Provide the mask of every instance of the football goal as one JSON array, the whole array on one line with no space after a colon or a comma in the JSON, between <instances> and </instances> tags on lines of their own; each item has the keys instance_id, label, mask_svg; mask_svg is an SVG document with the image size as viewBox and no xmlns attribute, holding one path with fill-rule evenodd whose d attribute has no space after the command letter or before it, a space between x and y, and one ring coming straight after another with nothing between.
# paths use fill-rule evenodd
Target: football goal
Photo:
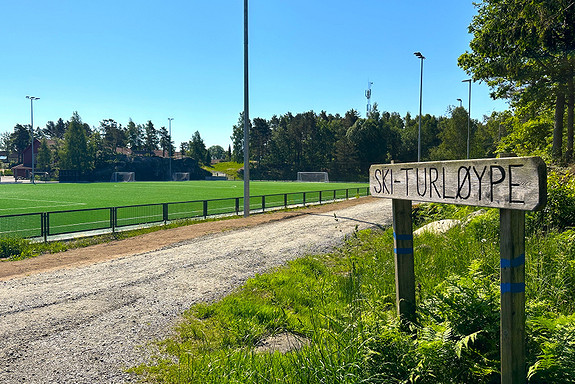
<instances>
[{"instance_id":1,"label":"football goal","mask_svg":"<svg viewBox=\"0 0 575 384\"><path fill-rule=\"evenodd\" d=\"M329 182L328 176L328 172L298 172L297 175L297 181L300 182Z\"/></svg>"},{"instance_id":2,"label":"football goal","mask_svg":"<svg viewBox=\"0 0 575 384\"><path fill-rule=\"evenodd\" d=\"M131 182L135 181L135 172L114 172L112 175L110 182Z\"/></svg>"},{"instance_id":3,"label":"football goal","mask_svg":"<svg viewBox=\"0 0 575 384\"><path fill-rule=\"evenodd\" d=\"M177 172L172 174L172 181L189 181L190 179L190 173L188 172Z\"/></svg>"}]
</instances>

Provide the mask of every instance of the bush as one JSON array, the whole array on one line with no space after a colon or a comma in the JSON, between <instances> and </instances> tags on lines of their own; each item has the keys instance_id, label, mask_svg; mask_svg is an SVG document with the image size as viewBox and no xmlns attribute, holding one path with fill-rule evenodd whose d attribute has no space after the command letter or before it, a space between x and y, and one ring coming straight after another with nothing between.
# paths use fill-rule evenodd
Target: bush
<instances>
[{"instance_id":1,"label":"bush","mask_svg":"<svg viewBox=\"0 0 575 384\"><path fill-rule=\"evenodd\" d=\"M29 251L30 247L30 241L28 240L17 238L0 238L0 258L16 259L21 257Z\"/></svg>"},{"instance_id":2,"label":"bush","mask_svg":"<svg viewBox=\"0 0 575 384\"><path fill-rule=\"evenodd\" d=\"M543 210L528 214L527 217L526 229L529 234L539 230L548 231L552 230L563 231L569 228L575 227L575 179L573 174L568 171L562 172L551 171L548 176L547 189L547 203Z\"/></svg>"}]
</instances>

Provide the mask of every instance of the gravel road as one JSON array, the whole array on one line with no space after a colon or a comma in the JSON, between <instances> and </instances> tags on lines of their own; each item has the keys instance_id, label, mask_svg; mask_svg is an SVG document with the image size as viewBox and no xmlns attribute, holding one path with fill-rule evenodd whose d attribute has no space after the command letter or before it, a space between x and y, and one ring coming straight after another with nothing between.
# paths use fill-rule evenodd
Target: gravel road
<instances>
[{"instance_id":1,"label":"gravel road","mask_svg":"<svg viewBox=\"0 0 575 384\"><path fill-rule=\"evenodd\" d=\"M165 248L80 267L52 271L0 281L0 383L129 383L137 380L123 370L145 361L150 354L146 344L167 334L182 312L195 303L214 300L228 293L251 277L305 254L329 251L356 229L391 224L391 203L387 200L371 199L366 203L331 212L307 214L250 228L217 233L178 243Z\"/></svg>"}]
</instances>

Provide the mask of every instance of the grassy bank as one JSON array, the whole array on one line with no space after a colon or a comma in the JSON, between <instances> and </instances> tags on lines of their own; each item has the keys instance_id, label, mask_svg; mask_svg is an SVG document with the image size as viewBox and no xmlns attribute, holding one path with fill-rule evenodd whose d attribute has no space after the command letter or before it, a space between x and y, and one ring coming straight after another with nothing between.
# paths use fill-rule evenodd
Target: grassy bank
<instances>
[{"instance_id":1,"label":"grassy bank","mask_svg":"<svg viewBox=\"0 0 575 384\"><path fill-rule=\"evenodd\" d=\"M160 342L158 357L149 364L133 369L149 379L161 382L226 383L499 383L499 270L498 211L488 210L443 235L425 234L415 238L418 319L407 331L396 322L392 232L371 230L355 234L344 248L330 254L310 256L295 261L268 274L260 275L248 281L242 289L216 303L196 305L189 310L171 338ZM575 251L575 232L559 220L575 200L575 188L566 180L551 176L550 197L546 211L528 216L528 237L526 242L527 356L529 383L575 383ZM441 217L465 217L470 209L431 205L426 205L417 210L415 219L418 224ZM293 350L274 351L263 347L270 338L282 334ZM556 223L543 228L540 222L551 222L551 215Z\"/></svg>"}]
</instances>

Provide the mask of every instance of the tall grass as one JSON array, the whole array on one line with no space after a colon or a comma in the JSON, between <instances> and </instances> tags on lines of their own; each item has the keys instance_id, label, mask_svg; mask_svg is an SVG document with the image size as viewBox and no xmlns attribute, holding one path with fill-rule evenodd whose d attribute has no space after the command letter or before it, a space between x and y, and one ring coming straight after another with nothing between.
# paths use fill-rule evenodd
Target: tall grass
<instances>
[{"instance_id":1,"label":"tall grass","mask_svg":"<svg viewBox=\"0 0 575 384\"><path fill-rule=\"evenodd\" d=\"M410 332L404 332L396 320L392 239L391 230L357 232L347 246L329 255L311 256L290 262L287 266L249 280L242 289L216 303L196 305L187 312L174 337L158 343L159 354L152 363L133 369L149 379L161 382L192 383L499 383L499 261L497 241L483 237L495 223L496 215L488 212L475 218L466 226L453 229L445 235L426 234L415 239L418 317ZM574 274L561 266L564 262L575 263L575 248L561 245L568 243L571 235L563 233L544 237L535 236L527 242L528 356L530 383L575 382L575 371L573 367L575 319L573 314ZM267 336L285 332L308 341L298 348L285 353L260 351L258 347ZM558 243L558 238L565 238L565 243Z\"/></svg>"}]
</instances>

